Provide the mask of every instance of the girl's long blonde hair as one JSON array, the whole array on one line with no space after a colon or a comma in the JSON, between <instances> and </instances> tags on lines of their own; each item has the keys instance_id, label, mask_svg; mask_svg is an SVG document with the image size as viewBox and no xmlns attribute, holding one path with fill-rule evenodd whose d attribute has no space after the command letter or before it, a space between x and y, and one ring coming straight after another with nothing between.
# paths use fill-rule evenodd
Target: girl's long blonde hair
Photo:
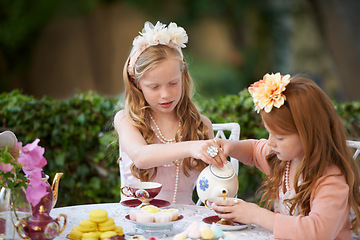
<instances>
[{"instance_id":1,"label":"girl's long blonde hair","mask_svg":"<svg viewBox=\"0 0 360 240\"><path fill-rule=\"evenodd\" d=\"M155 139L155 134L151 128L149 118L150 108L141 91L138 87L138 83L143 75L147 72L157 67L166 60L170 58L178 60L182 75L182 92L180 100L175 109L176 115L179 120L181 125L175 136L176 141L184 141L209 139L208 134L209 130L202 121L200 113L192 101L193 82L189 74L186 63L183 59L178 50L169 47L165 45L157 45L147 48L138 58L135 65L135 79L131 78L128 73L128 65L129 59L127 60L123 71L123 75L125 87L125 112L128 119L133 125L137 127L148 144L154 143ZM145 169L139 169L132 163L131 170L133 175L143 181L152 181L156 176L157 168ZM188 176L188 171L193 169L200 171L206 167L206 163L197 159L185 158L182 165L184 173Z\"/></svg>"},{"instance_id":2,"label":"girl's long blonde hair","mask_svg":"<svg viewBox=\"0 0 360 240\"><path fill-rule=\"evenodd\" d=\"M296 76L291 79L284 92L286 99L286 103L279 108L274 108L268 113L261 111L261 116L265 124L273 131L281 135L293 134L295 133L299 134L302 144L304 153L304 158L301 162L295 174L294 182L297 183L300 177L303 181L300 185L294 184L296 196L288 201L291 216L297 207L300 215L308 215L310 211L310 196L317 180L322 177L327 167L331 165L336 165L344 176L349 187L349 194L348 203L353 210L356 216L352 221L352 230L356 232L360 225L360 195L359 188L360 180L359 167L352 157L349 149L346 143L346 135L341 120L336 111L332 102L326 94L312 81L303 77ZM266 207L270 208L277 196L278 191L281 184L286 162L280 161L275 154L268 154L267 159L271 170L270 173L266 178L261 188L264 192L261 201L264 202Z\"/></svg>"}]
</instances>

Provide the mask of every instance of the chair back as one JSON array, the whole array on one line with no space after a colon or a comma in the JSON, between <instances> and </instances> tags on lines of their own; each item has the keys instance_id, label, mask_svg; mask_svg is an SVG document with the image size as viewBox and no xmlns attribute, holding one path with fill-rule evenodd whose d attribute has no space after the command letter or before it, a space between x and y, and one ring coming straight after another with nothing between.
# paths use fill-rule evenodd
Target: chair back
<instances>
[{"instance_id":1,"label":"chair back","mask_svg":"<svg viewBox=\"0 0 360 240\"><path fill-rule=\"evenodd\" d=\"M353 157L355 161L356 161L356 160L360 153L360 141L357 141L347 140L347 143L348 147L355 149L355 151ZM355 217L355 213L354 213L353 209L351 209L350 214L350 220L351 220ZM353 239L360 239L360 235L357 235L353 234ZM360 233L360 228L358 230Z\"/></svg>"},{"instance_id":2,"label":"chair back","mask_svg":"<svg viewBox=\"0 0 360 240\"><path fill-rule=\"evenodd\" d=\"M360 153L360 141L357 141L347 140L347 144L350 148L354 148L355 150L353 157L356 160Z\"/></svg>"},{"instance_id":3,"label":"chair back","mask_svg":"<svg viewBox=\"0 0 360 240\"><path fill-rule=\"evenodd\" d=\"M240 125L237 123L213 123L212 125L215 137L218 138L229 139L230 140L239 141L240 135ZM119 161L118 159L119 169L120 179L121 183L121 187L124 187L125 179L122 173L123 165L122 167L121 154L121 147L119 143ZM236 174L238 174L239 165L239 161L233 158L230 158L230 161L233 166L235 170ZM226 137L226 133L227 131L231 133L230 134L228 138ZM121 198L121 191L120 193L120 200ZM198 202L199 204L202 202Z\"/></svg>"},{"instance_id":4,"label":"chair back","mask_svg":"<svg viewBox=\"0 0 360 240\"><path fill-rule=\"evenodd\" d=\"M215 137L218 138L233 140L234 141L239 141L240 137L240 125L237 123L214 123L212 125ZM235 170L236 174L238 174L239 165L239 161L238 160L231 157L230 156L230 161ZM229 137L227 139L226 136L224 132L225 131L229 131L230 133Z\"/></svg>"}]
</instances>

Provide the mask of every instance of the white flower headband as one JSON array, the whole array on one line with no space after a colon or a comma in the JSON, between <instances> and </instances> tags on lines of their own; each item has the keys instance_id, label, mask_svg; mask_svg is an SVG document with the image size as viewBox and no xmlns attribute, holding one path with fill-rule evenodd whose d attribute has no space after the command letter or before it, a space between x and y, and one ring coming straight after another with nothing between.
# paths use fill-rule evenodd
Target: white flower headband
<instances>
[{"instance_id":1,"label":"white flower headband","mask_svg":"<svg viewBox=\"0 0 360 240\"><path fill-rule=\"evenodd\" d=\"M264 109L267 114L272 110L273 106L279 108L285 103L286 97L283 93L285 91L286 87L290 82L290 74L283 76L279 73L274 74L266 74L263 79L258 81L253 84L251 84L248 90L252 96L255 105L255 109L258 114L261 109Z\"/></svg>"},{"instance_id":2,"label":"white flower headband","mask_svg":"<svg viewBox=\"0 0 360 240\"><path fill-rule=\"evenodd\" d=\"M141 53L146 49L151 46L155 46L160 44L168 46L177 49L180 53L182 57L183 55L181 49L186 47L185 43L189 42L188 41L188 37L184 28L178 27L176 23L170 23L167 28L166 25L161 23L158 21L155 26L149 22L145 22L144 27L140 35L135 38L133 42L133 48L130 54L130 58L128 68L128 72L131 77L135 77L134 66L136 61Z\"/></svg>"}]
</instances>

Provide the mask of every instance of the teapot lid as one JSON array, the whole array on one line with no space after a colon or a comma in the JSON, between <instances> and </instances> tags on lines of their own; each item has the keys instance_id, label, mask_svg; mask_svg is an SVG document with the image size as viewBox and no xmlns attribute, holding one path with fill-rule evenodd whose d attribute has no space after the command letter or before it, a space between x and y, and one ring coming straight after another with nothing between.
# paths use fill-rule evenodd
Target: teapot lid
<instances>
[{"instance_id":1,"label":"teapot lid","mask_svg":"<svg viewBox=\"0 0 360 240\"><path fill-rule=\"evenodd\" d=\"M225 165L221 168L220 169L214 166L215 165L210 165L210 171L216 176L220 178L226 179L232 177L235 173L234 169L231 163L229 161L228 164Z\"/></svg>"}]
</instances>

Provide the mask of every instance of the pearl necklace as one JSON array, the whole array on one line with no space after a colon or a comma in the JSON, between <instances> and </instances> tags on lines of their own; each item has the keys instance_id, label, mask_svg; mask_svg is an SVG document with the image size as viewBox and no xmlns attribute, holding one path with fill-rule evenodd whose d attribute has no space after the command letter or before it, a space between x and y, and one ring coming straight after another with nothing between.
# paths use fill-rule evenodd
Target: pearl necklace
<instances>
[{"instance_id":1,"label":"pearl necklace","mask_svg":"<svg viewBox=\"0 0 360 240\"><path fill-rule=\"evenodd\" d=\"M176 160L171 164L165 164L162 166L166 167L170 167L174 165L176 166L176 171L175 182L173 198L172 203L175 204L176 204L177 192L178 188L179 176L181 161L182 160ZM153 118L151 114L149 114L150 117L157 131L151 126L151 128L154 132L156 137L163 143L165 144L174 143L176 142L175 138L169 140L164 137L154 118ZM179 128L181 125L180 120L179 122ZM182 137L180 135L180 141Z\"/></svg>"},{"instance_id":2,"label":"pearl necklace","mask_svg":"<svg viewBox=\"0 0 360 240\"><path fill-rule=\"evenodd\" d=\"M178 189L179 175L181 162L177 162L176 164L174 160L174 164L176 165L176 171L175 184L174 189L173 202L172 200L173 204L176 204L177 192Z\"/></svg>"},{"instance_id":3,"label":"pearl necklace","mask_svg":"<svg viewBox=\"0 0 360 240\"><path fill-rule=\"evenodd\" d=\"M157 131L155 131L155 130L151 125L151 128L154 132L157 138L163 143L172 143L176 142L175 138L171 139L166 139L163 135L160 129L155 120L152 116L153 115L149 114L150 118L155 126L155 127ZM179 120L179 129L181 125L180 121ZM181 141L181 138L180 139Z\"/></svg>"},{"instance_id":4,"label":"pearl necklace","mask_svg":"<svg viewBox=\"0 0 360 240\"><path fill-rule=\"evenodd\" d=\"M287 161L286 167L285 170L285 187L286 191L290 191L290 186L289 177L290 167L291 161Z\"/></svg>"}]
</instances>

